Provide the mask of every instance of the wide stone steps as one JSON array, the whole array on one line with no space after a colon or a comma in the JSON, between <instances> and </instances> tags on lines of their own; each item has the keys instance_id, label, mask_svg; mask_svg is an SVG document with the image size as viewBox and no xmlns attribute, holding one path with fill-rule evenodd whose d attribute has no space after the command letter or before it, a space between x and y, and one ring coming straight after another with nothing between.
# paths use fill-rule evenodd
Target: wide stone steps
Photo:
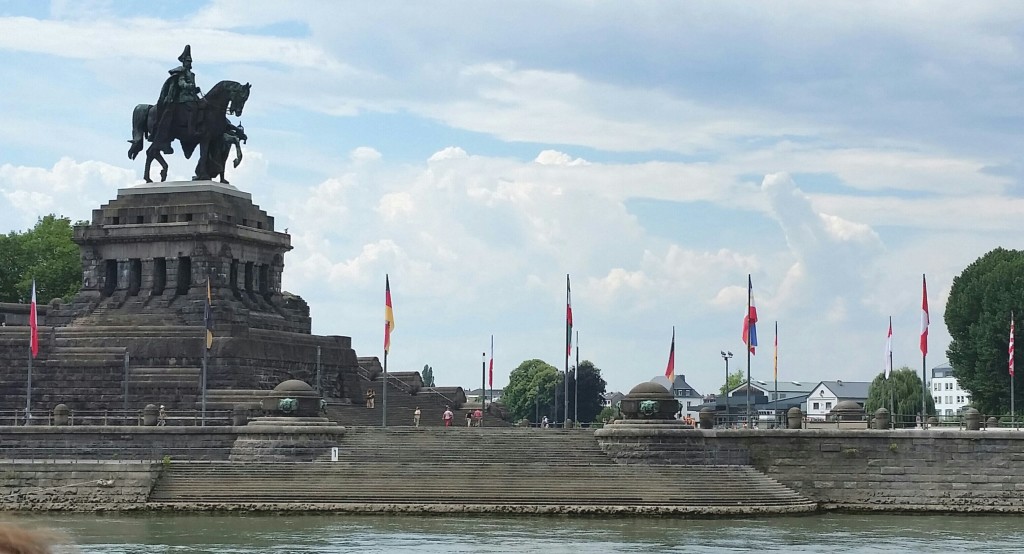
<instances>
[{"instance_id":1,"label":"wide stone steps","mask_svg":"<svg viewBox=\"0 0 1024 554\"><path fill-rule=\"evenodd\" d=\"M193 367L129 367L129 378L132 386L156 387L165 387L169 386L199 388L201 368Z\"/></svg>"},{"instance_id":2,"label":"wide stone steps","mask_svg":"<svg viewBox=\"0 0 1024 554\"><path fill-rule=\"evenodd\" d=\"M345 461L285 464L173 463L166 467L148 501L166 503L251 503L255 502L310 503L384 503L403 504L436 503L475 504L615 505L789 506L807 504L805 498L750 468L739 466L641 466L527 463L468 463L456 461L430 461L425 458L418 463L379 462L375 464L355 463Z\"/></svg>"}]
</instances>

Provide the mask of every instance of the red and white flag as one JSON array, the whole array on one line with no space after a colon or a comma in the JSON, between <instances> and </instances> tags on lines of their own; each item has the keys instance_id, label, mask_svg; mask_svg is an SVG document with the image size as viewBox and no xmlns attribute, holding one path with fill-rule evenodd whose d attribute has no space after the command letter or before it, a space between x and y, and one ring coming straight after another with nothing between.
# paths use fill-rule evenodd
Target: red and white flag
<instances>
[{"instance_id":1,"label":"red and white flag","mask_svg":"<svg viewBox=\"0 0 1024 554\"><path fill-rule=\"evenodd\" d=\"M675 375L674 369L675 365L675 337L674 326L673 326L671 343L667 366L665 372L665 377L669 380L670 388L674 381Z\"/></svg>"},{"instance_id":2,"label":"red and white flag","mask_svg":"<svg viewBox=\"0 0 1024 554\"><path fill-rule=\"evenodd\" d=\"M1009 374L1012 378L1014 375L1014 321L1012 311L1011 313L1010 332L1009 338L1008 357L1008 362Z\"/></svg>"},{"instance_id":3,"label":"red and white flag","mask_svg":"<svg viewBox=\"0 0 1024 554\"><path fill-rule=\"evenodd\" d=\"M29 316L30 336L30 349L32 358L37 357L39 349L38 324L37 319L37 311L36 288L34 279L32 284L31 305Z\"/></svg>"},{"instance_id":4,"label":"red and white flag","mask_svg":"<svg viewBox=\"0 0 1024 554\"><path fill-rule=\"evenodd\" d=\"M888 336L887 336L884 367L885 367L884 374L885 379L888 379L892 371L892 337L893 333L892 330L891 315L889 321Z\"/></svg>"},{"instance_id":5,"label":"red and white flag","mask_svg":"<svg viewBox=\"0 0 1024 554\"><path fill-rule=\"evenodd\" d=\"M926 356L928 351L928 338L929 316L926 281L924 274L922 277L922 305L921 324L920 347L923 356Z\"/></svg>"}]
</instances>

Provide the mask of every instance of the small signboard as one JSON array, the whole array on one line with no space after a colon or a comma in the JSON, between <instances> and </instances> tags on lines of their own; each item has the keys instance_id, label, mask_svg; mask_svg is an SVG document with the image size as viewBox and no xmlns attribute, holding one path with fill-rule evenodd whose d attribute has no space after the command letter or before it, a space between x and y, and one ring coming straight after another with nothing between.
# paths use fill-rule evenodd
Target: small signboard
<instances>
[{"instance_id":1,"label":"small signboard","mask_svg":"<svg viewBox=\"0 0 1024 554\"><path fill-rule=\"evenodd\" d=\"M331 461L333 462L337 462L339 458L339 448L337 447L332 447L331 450Z\"/></svg>"}]
</instances>

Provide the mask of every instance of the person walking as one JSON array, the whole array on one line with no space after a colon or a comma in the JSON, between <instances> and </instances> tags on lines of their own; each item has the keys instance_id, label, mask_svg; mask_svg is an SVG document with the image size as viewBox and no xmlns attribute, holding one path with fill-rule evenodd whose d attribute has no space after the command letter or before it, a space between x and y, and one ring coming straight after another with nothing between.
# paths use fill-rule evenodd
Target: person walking
<instances>
[{"instance_id":1,"label":"person walking","mask_svg":"<svg viewBox=\"0 0 1024 554\"><path fill-rule=\"evenodd\" d=\"M421 415L421 411L419 407L417 406L414 411L413 414L413 419L414 425L415 427L419 427Z\"/></svg>"},{"instance_id":2,"label":"person walking","mask_svg":"<svg viewBox=\"0 0 1024 554\"><path fill-rule=\"evenodd\" d=\"M160 405L158 415L158 419L157 426L166 426L166 411L164 405Z\"/></svg>"},{"instance_id":3,"label":"person walking","mask_svg":"<svg viewBox=\"0 0 1024 554\"><path fill-rule=\"evenodd\" d=\"M451 427L453 420L454 415L450 408L451 407L446 406L446 409L443 414L443 421L445 427Z\"/></svg>"},{"instance_id":4,"label":"person walking","mask_svg":"<svg viewBox=\"0 0 1024 554\"><path fill-rule=\"evenodd\" d=\"M368 389L365 396L366 398L366 407L371 409L375 407L375 391L372 389Z\"/></svg>"},{"instance_id":5,"label":"person walking","mask_svg":"<svg viewBox=\"0 0 1024 554\"><path fill-rule=\"evenodd\" d=\"M471 427L472 425L472 414L471 412L467 410L465 418L467 427Z\"/></svg>"}]
</instances>

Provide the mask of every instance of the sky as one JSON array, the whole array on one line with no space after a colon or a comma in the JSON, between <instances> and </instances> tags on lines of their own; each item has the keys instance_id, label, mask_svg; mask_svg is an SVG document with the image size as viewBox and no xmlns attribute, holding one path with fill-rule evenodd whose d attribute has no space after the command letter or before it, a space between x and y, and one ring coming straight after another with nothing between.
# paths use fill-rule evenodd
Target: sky
<instances>
[{"instance_id":1,"label":"sky","mask_svg":"<svg viewBox=\"0 0 1024 554\"><path fill-rule=\"evenodd\" d=\"M496 388L522 361L537 358L564 368L567 274L580 356L600 368L610 390L625 391L665 371L674 326L676 371L702 394L715 392L726 377L722 350L734 353L729 370L748 368L741 335L749 274L758 313L759 346L750 361L751 378L772 382L774 326L777 321L779 381L869 381L883 370L887 328L892 317L894 365L922 369L944 364L949 337L942 318L952 281L969 264L995 247L1022 249L1024 114L1024 2L625 2L559 1L334 2L242 0L153 2L0 1L0 232L24 231L47 213L83 220L122 189L142 183L143 162L126 158L134 105L153 102L185 44L190 44L197 84L205 91L223 79L253 83L241 122L249 137L242 164L226 176L292 236L282 286L309 302L315 334L350 336L358 356L383 356L384 278L389 275L396 323L388 365L393 372L432 367L439 385L480 387L482 353L494 354ZM919 351L923 274L931 313L927 359ZM178 152L169 158L171 180L188 180L195 165Z\"/></svg>"}]
</instances>

